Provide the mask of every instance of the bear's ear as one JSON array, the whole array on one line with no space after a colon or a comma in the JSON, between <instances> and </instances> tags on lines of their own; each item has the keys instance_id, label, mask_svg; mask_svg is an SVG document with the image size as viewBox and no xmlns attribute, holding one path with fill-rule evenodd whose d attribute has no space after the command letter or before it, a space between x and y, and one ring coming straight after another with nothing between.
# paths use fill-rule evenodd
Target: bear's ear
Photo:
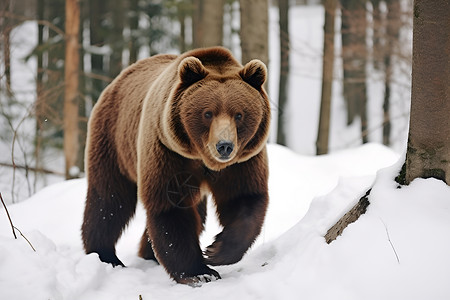
<instances>
[{"instance_id":1,"label":"bear's ear","mask_svg":"<svg viewBox=\"0 0 450 300\"><path fill-rule=\"evenodd\" d=\"M239 73L239 74L243 80L255 88L259 90L266 80L267 76L267 69L264 63L259 60L255 59L247 63L244 67Z\"/></svg>"},{"instance_id":2,"label":"bear's ear","mask_svg":"<svg viewBox=\"0 0 450 300\"><path fill-rule=\"evenodd\" d=\"M178 72L181 82L186 85L190 85L204 78L208 75L208 72L199 59L195 57L191 56L186 58L182 60L178 68Z\"/></svg>"}]
</instances>

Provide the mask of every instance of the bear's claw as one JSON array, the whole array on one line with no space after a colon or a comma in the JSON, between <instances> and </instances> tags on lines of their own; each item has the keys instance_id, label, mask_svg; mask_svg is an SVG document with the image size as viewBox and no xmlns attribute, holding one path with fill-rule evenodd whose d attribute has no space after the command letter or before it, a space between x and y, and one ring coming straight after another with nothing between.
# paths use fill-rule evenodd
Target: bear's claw
<instances>
[{"instance_id":1,"label":"bear's claw","mask_svg":"<svg viewBox=\"0 0 450 300\"><path fill-rule=\"evenodd\" d=\"M208 268L208 269L207 273L189 277L185 277L181 276L175 280L179 283L186 284L193 287L200 287L205 283L218 280L222 278L221 277L218 272L212 269Z\"/></svg>"},{"instance_id":2,"label":"bear's claw","mask_svg":"<svg viewBox=\"0 0 450 300\"><path fill-rule=\"evenodd\" d=\"M216 241L211 245L207 247L204 253L205 257L205 263L209 265L215 266L222 265L228 265L233 264L241 260L244 254L246 249L244 250L238 248L240 247L224 247L225 243L220 239L216 239Z\"/></svg>"}]
</instances>

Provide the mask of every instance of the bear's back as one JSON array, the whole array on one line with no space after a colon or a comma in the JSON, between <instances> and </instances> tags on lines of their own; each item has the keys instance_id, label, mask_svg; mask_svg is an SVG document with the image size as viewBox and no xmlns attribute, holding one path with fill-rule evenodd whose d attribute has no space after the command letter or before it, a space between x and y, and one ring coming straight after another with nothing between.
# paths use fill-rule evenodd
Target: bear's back
<instances>
[{"instance_id":1,"label":"bear's back","mask_svg":"<svg viewBox=\"0 0 450 300\"><path fill-rule=\"evenodd\" d=\"M102 132L108 136L111 149L116 153L119 166L122 172L128 176L131 180L136 181L137 177L136 172L137 158L136 143L137 135L143 102L150 87L156 79L167 67L172 62L178 57L175 55L157 55L139 61L124 69L119 75L103 92L92 113L90 127L97 127L92 131Z\"/></svg>"}]
</instances>

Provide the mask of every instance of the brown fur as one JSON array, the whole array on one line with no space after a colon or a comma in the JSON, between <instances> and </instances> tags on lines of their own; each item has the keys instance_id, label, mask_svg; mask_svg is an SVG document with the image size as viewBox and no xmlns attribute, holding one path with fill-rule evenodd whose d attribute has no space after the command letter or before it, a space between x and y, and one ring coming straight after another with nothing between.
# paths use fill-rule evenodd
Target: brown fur
<instances>
[{"instance_id":1,"label":"brown fur","mask_svg":"<svg viewBox=\"0 0 450 300\"><path fill-rule=\"evenodd\" d=\"M181 55L158 55L138 62L124 70L104 91L94 109L90 120L86 156L88 188L82 233L86 253L97 252L102 261L118 265L124 265L115 255L115 244L135 211L138 197L143 203L147 212L147 226L142 237L139 255L144 258L157 260L178 283L196 283L202 275L212 275L220 279L219 274L206 265L232 264L239 261L260 233L268 202L268 166L265 146L269 130L270 110L268 98L262 86L266 78L266 68L259 60L253 60L243 67L232 56L228 50L218 47L194 50ZM206 213L205 191L212 192L219 219L224 228L203 254L199 246L198 238L203 229Z\"/></svg>"}]
</instances>

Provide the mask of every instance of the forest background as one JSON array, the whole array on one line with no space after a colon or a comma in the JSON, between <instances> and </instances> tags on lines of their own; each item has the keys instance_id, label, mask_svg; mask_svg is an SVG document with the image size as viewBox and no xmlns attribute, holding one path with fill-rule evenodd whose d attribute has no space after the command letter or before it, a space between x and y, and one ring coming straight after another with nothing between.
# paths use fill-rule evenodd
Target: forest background
<instances>
[{"instance_id":1,"label":"forest background","mask_svg":"<svg viewBox=\"0 0 450 300\"><path fill-rule=\"evenodd\" d=\"M322 154L369 142L383 143L399 152L404 151L407 137L411 83L412 2L408 0L347 0L337 1L197 0L182 1L128 0L109 1L37 0L2 0L0 6L1 53L0 84L0 165L2 178L10 178L9 182L2 182L0 187L8 202L15 202L25 199L47 183L58 180L84 176L84 150L88 117L101 92L122 69L139 59L160 53L180 53L193 48L220 45L228 47L243 64L254 58L259 58L267 64L269 69L269 82L267 86L273 107L273 127L270 140L289 147L302 154ZM300 20L292 19L292 11L301 6L308 6L323 13L322 36L313 38L303 35L306 29L294 27ZM308 86L308 80L313 80L320 90L311 97L310 91L299 91L299 86ZM24 70L33 75L24 82ZM25 32L27 40L14 38ZM312 111L314 118L303 117ZM319 39L320 47L314 44Z\"/></svg>"}]
</instances>

